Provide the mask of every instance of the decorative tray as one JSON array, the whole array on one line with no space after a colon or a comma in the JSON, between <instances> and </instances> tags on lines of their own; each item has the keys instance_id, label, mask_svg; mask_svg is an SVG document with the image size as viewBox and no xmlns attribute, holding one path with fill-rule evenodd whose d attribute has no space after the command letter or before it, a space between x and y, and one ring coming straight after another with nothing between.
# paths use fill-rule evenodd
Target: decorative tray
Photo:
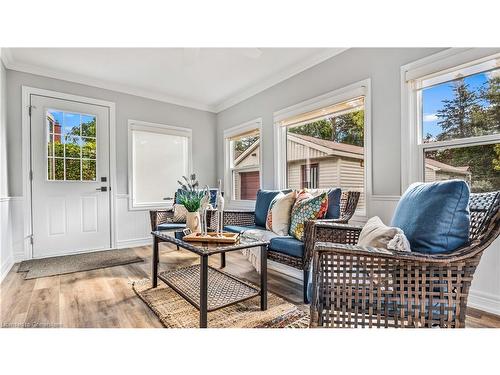
<instances>
[{"instance_id":1,"label":"decorative tray","mask_svg":"<svg viewBox=\"0 0 500 375\"><path fill-rule=\"evenodd\" d=\"M182 238L183 241L192 242L203 242L224 243L234 243L238 242L240 235L239 233L222 232L222 236L218 236L216 232L210 232L206 235L202 235L201 233L193 233L186 235Z\"/></svg>"}]
</instances>

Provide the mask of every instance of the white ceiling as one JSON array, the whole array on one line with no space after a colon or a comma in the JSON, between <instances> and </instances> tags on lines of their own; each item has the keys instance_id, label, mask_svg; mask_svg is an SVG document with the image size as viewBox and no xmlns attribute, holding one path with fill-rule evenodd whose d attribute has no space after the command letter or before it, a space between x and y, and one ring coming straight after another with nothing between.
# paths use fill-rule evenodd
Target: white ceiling
<instances>
[{"instance_id":1,"label":"white ceiling","mask_svg":"<svg viewBox=\"0 0 500 375\"><path fill-rule=\"evenodd\" d=\"M132 94L181 105L216 112L223 110L271 86L327 59L344 51L340 48L188 48L9 48L3 50L2 57L7 68L66 80Z\"/></svg>"}]
</instances>

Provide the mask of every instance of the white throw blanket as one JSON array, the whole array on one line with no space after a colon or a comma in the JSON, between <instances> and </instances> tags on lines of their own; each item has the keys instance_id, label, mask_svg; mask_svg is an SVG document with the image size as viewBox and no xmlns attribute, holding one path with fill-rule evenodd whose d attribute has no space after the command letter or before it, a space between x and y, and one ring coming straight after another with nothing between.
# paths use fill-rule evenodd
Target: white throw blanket
<instances>
[{"instance_id":1,"label":"white throw blanket","mask_svg":"<svg viewBox=\"0 0 500 375\"><path fill-rule=\"evenodd\" d=\"M273 238L278 237L278 235L270 231L257 229L250 229L243 232L241 236L258 240L263 241L269 242ZM243 255L247 257L247 258L256 270L260 273L260 247L256 247L254 248L250 248L242 250Z\"/></svg>"}]
</instances>

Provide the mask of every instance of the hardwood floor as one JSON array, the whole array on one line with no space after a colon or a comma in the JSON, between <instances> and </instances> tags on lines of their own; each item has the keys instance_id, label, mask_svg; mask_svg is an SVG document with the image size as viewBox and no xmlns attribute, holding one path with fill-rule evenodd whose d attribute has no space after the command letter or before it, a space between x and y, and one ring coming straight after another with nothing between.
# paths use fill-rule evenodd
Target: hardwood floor
<instances>
[{"instance_id":1,"label":"hardwood floor","mask_svg":"<svg viewBox=\"0 0 500 375\"><path fill-rule=\"evenodd\" d=\"M135 252L144 259L144 263L138 263L64 275L28 280L24 280L23 273L16 273L18 265L14 266L0 286L0 317L2 327L97 327L101 328L124 327L163 327L156 316L135 294L131 286L132 281L148 277L150 273L151 247L146 246L134 248ZM309 308L302 304L302 287L301 282L269 269L268 276L269 291L281 296L305 309ZM160 249L160 270L196 263L199 258L188 251L179 251L167 244L162 244ZM259 283L259 275L240 253L234 252L227 255L227 265L225 270L254 283ZM474 309L468 309L467 327L500 327L500 317ZM214 256L209 263L219 267L219 256Z\"/></svg>"}]
</instances>

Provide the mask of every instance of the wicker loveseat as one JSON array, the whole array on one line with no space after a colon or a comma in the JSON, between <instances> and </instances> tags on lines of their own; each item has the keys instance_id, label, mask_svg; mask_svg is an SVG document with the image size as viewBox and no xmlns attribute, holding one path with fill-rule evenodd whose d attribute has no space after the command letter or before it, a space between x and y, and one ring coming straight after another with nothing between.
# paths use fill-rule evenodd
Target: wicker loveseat
<instances>
[{"instance_id":1,"label":"wicker loveseat","mask_svg":"<svg viewBox=\"0 0 500 375\"><path fill-rule=\"evenodd\" d=\"M272 245L268 251L268 259L290 266L303 271L303 284L304 302L309 303L307 290L313 249L315 241L314 234L315 223L347 223L354 213L361 193L352 191L346 192L342 192L340 202L340 215L338 219L320 220L306 222L304 234L304 242L299 256L295 256L279 251L273 250ZM250 228L255 226L255 212L251 211L239 211L225 210L223 218L225 228L229 226L248 227ZM215 214L209 215L208 221L212 228L216 228L216 224Z\"/></svg>"},{"instance_id":2,"label":"wicker loveseat","mask_svg":"<svg viewBox=\"0 0 500 375\"><path fill-rule=\"evenodd\" d=\"M381 249L356 246L361 228L333 223L318 223L314 228L314 238L318 241L315 246L313 264L313 300L311 304L311 327L318 327L464 327L469 289L475 272L483 252L500 234L500 192L471 194L469 203L470 219L469 244L447 254L428 254L397 252Z\"/></svg>"}]
</instances>

